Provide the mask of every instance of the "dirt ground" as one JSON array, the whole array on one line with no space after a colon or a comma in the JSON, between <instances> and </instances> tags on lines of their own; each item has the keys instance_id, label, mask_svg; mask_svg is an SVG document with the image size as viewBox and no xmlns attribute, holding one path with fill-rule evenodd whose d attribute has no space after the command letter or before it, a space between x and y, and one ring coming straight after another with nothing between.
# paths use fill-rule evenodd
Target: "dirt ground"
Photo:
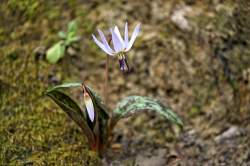
<instances>
[{"instance_id":1,"label":"dirt ground","mask_svg":"<svg viewBox=\"0 0 250 166\"><path fill-rule=\"evenodd\" d=\"M151 166L176 165L190 166L219 165L246 166L250 165L250 57L250 2L246 0L240 0L236 2L232 0L206 0L202 1L188 0L135 0L121 1L111 0L107 1L101 0L87 1L75 0L64 1L20 0L3 0L0 5L0 165L128 165ZM118 60L114 58L110 69L110 107L114 108L119 100L129 95L140 95L154 97L172 108L182 119L185 125L182 130L166 121L163 117L153 113L145 113L119 122L114 131L114 139L108 151L100 158L93 152L89 151L86 139L74 123L50 100L42 95L47 88L64 82L83 81L102 95L105 64L105 55L92 41L91 33L97 33L97 28L101 28L106 33L110 26L118 25L121 30L127 20L130 33L137 23L141 23L142 30L132 49L127 55L132 71L129 75L123 75L119 70ZM67 24L71 19L77 19L79 26L78 32L82 37L81 41L75 45L74 55L65 56L61 61L53 65L49 64L41 53L59 39L56 33L61 30L66 30ZM81 90L72 92L76 98L81 95Z\"/></svg>"}]
</instances>

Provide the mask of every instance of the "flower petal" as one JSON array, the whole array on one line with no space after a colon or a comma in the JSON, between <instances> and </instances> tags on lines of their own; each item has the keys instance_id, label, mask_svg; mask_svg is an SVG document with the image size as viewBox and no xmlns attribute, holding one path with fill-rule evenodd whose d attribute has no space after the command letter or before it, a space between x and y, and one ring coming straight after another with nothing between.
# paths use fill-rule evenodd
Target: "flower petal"
<instances>
[{"instance_id":1,"label":"flower petal","mask_svg":"<svg viewBox=\"0 0 250 166\"><path fill-rule=\"evenodd\" d=\"M134 42L140 31L140 24L137 24L133 32L130 40L128 45L125 50L125 51L129 51L131 48Z\"/></svg>"},{"instance_id":2,"label":"flower petal","mask_svg":"<svg viewBox=\"0 0 250 166\"><path fill-rule=\"evenodd\" d=\"M103 43L102 43L98 40L97 39L92 33L92 35L93 39L98 46L106 53L112 56L114 55L114 53L109 51L109 49L105 47Z\"/></svg>"},{"instance_id":3,"label":"flower petal","mask_svg":"<svg viewBox=\"0 0 250 166\"><path fill-rule=\"evenodd\" d=\"M128 25L126 21L125 25L124 36L124 42L125 48L127 48L129 43L128 30Z\"/></svg>"},{"instance_id":4,"label":"flower petal","mask_svg":"<svg viewBox=\"0 0 250 166\"><path fill-rule=\"evenodd\" d=\"M98 32L101 38L102 42L106 49L110 52L114 52L109 45L105 37L104 33L100 30L98 28Z\"/></svg>"},{"instance_id":5,"label":"flower petal","mask_svg":"<svg viewBox=\"0 0 250 166\"><path fill-rule=\"evenodd\" d=\"M89 96L85 96L84 99L84 101L87 111L89 117L92 122L94 121L95 114L94 110L94 106L92 101L90 97Z\"/></svg>"},{"instance_id":6,"label":"flower petal","mask_svg":"<svg viewBox=\"0 0 250 166\"><path fill-rule=\"evenodd\" d=\"M123 50L125 48L123 39L122 38L119 30L117 26L115 26L114 31L116 35L122 44L123 46Z\"/></svg>"},{"instance_id":7,"label":"flower petal","mask_svg":"<svg viewBox=\"0 0 250 166\"><path fill-rule=\"evenodd\" d=\"M117 53L123 50L124 49L124 45L121 40L120 41L118 37L112 28L110 28L111 33L112 37L112 41L114 48L115 52Z\"/></svg>"}]
</instances>

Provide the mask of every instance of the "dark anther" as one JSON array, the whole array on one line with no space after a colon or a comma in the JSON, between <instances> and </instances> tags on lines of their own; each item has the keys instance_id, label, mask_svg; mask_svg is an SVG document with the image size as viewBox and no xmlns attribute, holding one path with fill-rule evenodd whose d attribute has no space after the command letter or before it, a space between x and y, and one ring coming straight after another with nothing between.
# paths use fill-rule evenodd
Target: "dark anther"
<instances>
[{"instance_id":1,"label":"dark anther","mask_svg":"<svg viewBox=\"0 0 250 166\"><path fill-rule=\"evenodd\" d=\"M122 56L119 60L120 70L124 73L128 73L129 72L129 68L128 63L125 57L126 56Z\"/></svg>"}]
</instances>

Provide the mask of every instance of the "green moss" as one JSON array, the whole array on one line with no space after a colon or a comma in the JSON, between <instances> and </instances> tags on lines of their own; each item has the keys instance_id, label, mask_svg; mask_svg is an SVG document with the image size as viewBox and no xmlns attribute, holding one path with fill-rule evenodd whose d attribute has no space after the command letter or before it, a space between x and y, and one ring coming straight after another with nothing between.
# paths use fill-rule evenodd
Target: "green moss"
<instances>
[{"instance_id":1,"label":"green moss","mask_svg":"<svg viewBox=\"0 0 250 166\"><path fill-rule=\"evenodd\" d=\"M189 113L189 116L192 117L199 115L201 113L201 109L197 107L192 107Z\"/></svg>"},{"instance_id":2,"label":"green moss","mask_svg":"<svg viewBox=\"0 0 250 166\"><path fill-rule=\"evenodd\" d=\"M83 164L88 162L93 164L99 162L98 156L89 151L86 139L74 123L48 99L41 96L42 92L46 89L48 83L38 80L36 74L36 67L33 58L29 56L26 68L20 67L20 63L26 60L19 57L18 59L5 60L3 64L0 68L7 66L8 75L12 74L12 78L8 78L3 75L1 79L6 80L5 86L1 85L0 123L2 124L0 127L0 161L1 165L9 164L14 165L33 164L37 165L52 164L58 165L63 164ZM48 77L50 66L46 63L41 64L39 73L43 73L43 77ZM19 69L20 68L20 72L15 72ZM9 53L4 56L8 57ZM63 72L59 70L58 72Z\"/></svg>"},{"instance_id":3,"label":"green moss","mask_svg":"<svg viewBox=\"0 0 250 166\"><path fill-rule=\"evenodd\" d=\"M5 43L0 46L0 59L1 63L0 68L1 73L0 80L0 165L24 165L28 164L41 165L82 165L87 163L89 165L99 165L100 161L96 154L89 150L86 139L75 124L50 100L42 96L43 91L47 89L51 84L50 75L55 76L60 82L66 78L70 80L70 76L65 73L64 65L58 64L52 66L43 60L36 60L33 52L35 48L39 46L43 43L47 44L57 35L52 29L61 30L61 20L58 18L63 16L57 12L62 10L66 13L72 13L73 8L64 10L62 1L58 1L57 7L50 6L49 0L45 2L34 0L11 0L6 3L1 4L6 19L0 20L0 25L5 25L0 28L0 43ZM19 17L24 23L17 25L16 21L10 22L6 20L18 20ZM76 5L74 9L78 12L82 9ZM69 19L66 15L65 26ZM48 7L46 11L42 10L46 6ZM44 15L52 17L43 18ZM80 17L81 21L85 19ZM38 15L43 11L42 15ZM6 35L11 29L12 31ZM28 19L32 19L32 22Z\"/></svg>"},{"instance_id":4,"label":"green moss","mask_svg":"<svg viewBox=\"0 0 250 166\"><path fill-rule=\"evenodd\" d=\"M38 0L9 0L7 5L12 11L18 15L22 14L29 19L35 18L39 12L42 7L42 1Z\"/></svg>"},{"instance_id":5,"label":"green moss","mask_svg":"<svg viewBox=\"0 0 250 166\"><path fill-rule=\"evenodd\" d=\"M236 4L238 4L237 7L235 14L235 23L236 29L238 33L237 32L237 37L241 40L242 40L250 44L250 21L249 16L250 18L250 11L249 13L250 7L250 2L246 0L241 0Z\"/></svg>"}]
</instances>

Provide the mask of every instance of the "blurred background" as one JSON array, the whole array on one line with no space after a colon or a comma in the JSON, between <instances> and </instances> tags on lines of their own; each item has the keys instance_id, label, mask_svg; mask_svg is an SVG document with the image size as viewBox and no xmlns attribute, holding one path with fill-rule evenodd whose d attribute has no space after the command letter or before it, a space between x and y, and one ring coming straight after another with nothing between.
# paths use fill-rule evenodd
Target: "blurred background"
<instances>
[{"instance_id":1,"label":"blurred background","mask_svg":"<svg viewBox=\"0 0 250 166\"><path fill-rule=\"evenodd\" d=\"M168 165L246 165L250 163L250 127L249 123L250 117L250 5L249 0L152 0L131 0L125 1L107 0L57 0L53 1L35 0L2 0L0 6L0 165L106 165ZM184 127L183 132L171 125L163 118L153 113L145 113L120 122L114 132L114 140L104 159L98 159L95 154L89 151L85 139L76 125L51 100L41 95L47 88L64 82L81 81L92 87L101 95L104 84L105 55L93 42L91 35L97 33L97 28L102 29L107 35L109 27L117 25L123 33L125 21L128 21L130 35L137 22L141 24L141 32L132 49L127 55L129 64L132 69L130 74L124 75L120 72L118 62L115 58L111 60L110 89L110 104L112 109L119 100L129 95L140 95L154 97L172 108L183 119ZM81 37L81 41L75 44L68 54L57 63L52 65L45 60L45 51L59 40L57 33L62 30L66 31L68 22L75 19L78 24L78 33ZM77 98L82 95L80 90L76 90L71 94Z\"/></svg>"}]
</instances>

